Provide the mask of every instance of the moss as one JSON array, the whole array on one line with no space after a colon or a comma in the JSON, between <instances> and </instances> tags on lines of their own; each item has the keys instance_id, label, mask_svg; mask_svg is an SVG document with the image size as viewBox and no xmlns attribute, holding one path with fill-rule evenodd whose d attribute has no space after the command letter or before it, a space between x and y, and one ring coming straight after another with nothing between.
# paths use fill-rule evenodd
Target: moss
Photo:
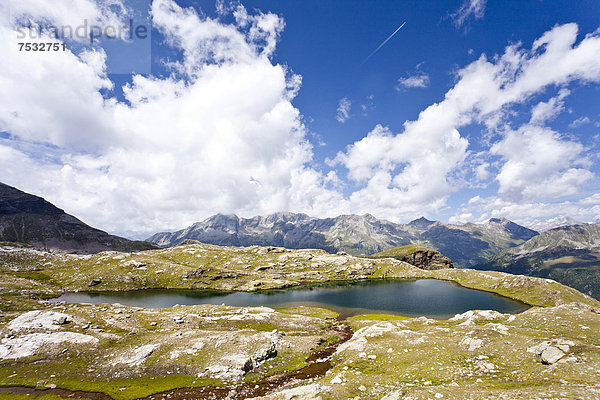
<instances>
[{"instance_id":1,"label":"moss","mask_svg":"<svg viewBox=\"0 0 600 400\"><path fill-rule=\"evenodd\" d=\"M104 393L116 400L131 400L176 388L185 387L218 386L224 386L224 382L213 379L202 379L191 376L179 375L149 376L134 378L116 378L104 380L87 380L83 378L77 378L75 373L72 378L58 376L40 381L35 375L30 375L30 377L16 378L12 381L0 380L0 386L4 387L15 386L19 386L32 387L41 390L45 389L45 385L51 383L62 389ZM58 372L58 370L51 369L52 372ZM50 376L49 372L46 376Z\"/></svg>"},{"instance_id":2,"label":"moss","mask_svg":"<svg viewBox=\"0 0 600 400\"><path fill-rule=\"evenodd\" d=\"M281 308L276 308L276 311L286 314L294 314L323 319L335 319L339 317L339 313L327 309L314 307L300 306L301 307Z\"/></svg>"},{"instance_id":3,"label":"moss","mask_svg":"<svg viewBox=\"0 0 600 400\"><path fill-rule=\"evenodd\" d=\"M60 387L70 390L80 390L97 392L101 392L107 394L116 400L131 400L176 388L187 387L216 386L222 386L225 384L219 380L209 379L202 379L190 376L178 375L165 375L167 376L131 378L116 378L105 382L99 381L92 382L68 381L60 382Z\"/></svg>"},{"instance_id":4,"label":"moss","mask_svg":"<svg viewBox=\"0 0 600 400\"><path fill-rule=\"evenodd\" d=\"M245 323L237 324L237 329L250 329L258 331L270 332L279 328L275 325L270 323L262 322L249 322Z\"/></svg>"},{"instance_id":5,"label":"moss","mask_svg":"<svg viewBox=\"0 0 600 400\"><path fill-rule=\"evenodd\" d=\"M19 272L15 273L15 275L21 278L39 281L47 281L52 280L50 276L44 273L36 271L28 271L26 272Z\"/></svg>"}]
</instances>

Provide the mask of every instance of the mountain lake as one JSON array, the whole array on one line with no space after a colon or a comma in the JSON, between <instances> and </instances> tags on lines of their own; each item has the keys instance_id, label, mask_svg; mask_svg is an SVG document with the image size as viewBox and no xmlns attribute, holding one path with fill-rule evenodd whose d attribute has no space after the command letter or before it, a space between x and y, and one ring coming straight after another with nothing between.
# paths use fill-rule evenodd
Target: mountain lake
<instances>
[{"instance_id":1,"label":"mountain lake","mask_svg":"<svg viewBox=\"0 0 600 400\"><path fill-rule=\"evenodd\" d=\"M469 289L453 283L434 279L421 279L417 280L374 280L331 282L255 292L224 292L208 290L154 289L114 292L87 292L67 293L51 301L56 302L101 304L102 303L119 303L125 305L149 308L166 308L176 305L190 305L207 304L246 307L266 306L275 308L282 307L308 306L326 308L339 313L341 318L347 318L355 315L381 313L415 317L420 316L443 319L473 309L492 310L504 313L518 313L530 308L526 304L498 295L479 290Z\"/></svg>"}]
</instances>

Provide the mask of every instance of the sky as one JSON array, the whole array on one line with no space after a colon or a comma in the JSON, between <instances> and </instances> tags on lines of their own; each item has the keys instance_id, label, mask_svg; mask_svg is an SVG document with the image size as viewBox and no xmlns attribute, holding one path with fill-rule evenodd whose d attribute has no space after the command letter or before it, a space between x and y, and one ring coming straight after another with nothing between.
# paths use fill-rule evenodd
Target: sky
<instances>
[{"instance_id":1,"label":"sky","mask_svg":"<svg viewBox=\"0 0 600 400\"><path fill-rule=\"evenodd\" d=\"M155 232L180 229L219 212L247 217L281 211L300 212L319 217L367 213L402 224L421 216L452 223L479 222L499 216L527 225L565 215L582 222L600 222L600 1L506 0L405 1L251 0L242 2L194 0L0 0L0 8L0 181L40 196L95 227L131 238L144 238ZM19 51L20 43L65 43L59 51ZM46 27L83 27L83 35L52 34Z\"/></svg>"}]
</instances>

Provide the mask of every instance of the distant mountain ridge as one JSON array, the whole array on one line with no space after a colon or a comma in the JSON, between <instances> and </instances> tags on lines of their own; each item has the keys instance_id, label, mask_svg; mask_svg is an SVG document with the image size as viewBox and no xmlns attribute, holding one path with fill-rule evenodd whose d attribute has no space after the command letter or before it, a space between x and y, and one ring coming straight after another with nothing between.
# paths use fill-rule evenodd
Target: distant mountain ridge
<instances>
[{"instance_id":1,"label":"distant mountain ridge","mask_svg":"<svg viewBox=\"0 0 600 400\"><path fill-rule=\"evenodd\" d=\"M473 267L477 269L505 271L513 274L522 274L552 279L573 287L592 296L600 299L600 223L563 226L546 231L518 246L504 250L484 262Z\"/></svg>"},{"instance_id":2,"label":"distant mountain ridge","mask_svg":"<svg viewBox=\"0 0 600 400\"><path fill-rule=\"evenodd\" d=\"M126 251L134 251L152 249L158 247L150 242L132 241L121 237L115 236L89 226L40 197L26 193L8 185L0 183L0 241L26 243L39 247L54 250L71 251L83 253L94 253L107 250Z\"/></svg>"},{"instance_id":3,"label":"distant mountain ridge","mask_svg":"<svg viewBox=\"0 0 600 400\"><path fill-rule=\"evenodd\" d=\"M386 220L378 219L371 215L344 215L333 218L315 218L305 214L287 213L276 213L271 215L242 218L235 215L227 215L217 214L180 231L157 233L146 240L162 246L173 246L190 239L210 244L236 246L263 245L287 247L292 249L309 248L317 248L332 252L344 251L353 254L372 254L393 248L413 244L420 244L439 251L454 261L457 266L470 266L483 261L499 251L523 243L538 233L504 219L494 219L482 224L451 225L428 220L423 217L406 224L397 224Z\"/></svg>"}]
</instances>

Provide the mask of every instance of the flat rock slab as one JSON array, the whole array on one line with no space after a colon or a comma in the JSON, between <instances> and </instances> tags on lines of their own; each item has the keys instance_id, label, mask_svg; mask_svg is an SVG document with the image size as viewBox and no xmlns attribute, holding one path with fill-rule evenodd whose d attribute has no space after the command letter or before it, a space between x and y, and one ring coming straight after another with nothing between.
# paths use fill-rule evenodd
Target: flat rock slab
<instances>
[{"instance_id":1,"label":"flat rock slab","mask_svg":"<svg viewBox=\"0 0 600 400\"><path fill-rule=\"evenodd\" d=\"M544 364L553 364L560 360L561 358L565 356L565 353L563 352L559 349L553 346L550 346L544 350L541 354L541 359Z\"/></svg>"},{"instance_id":2,"label":"flat rock slab","mask_svg":"<svg viewBox=\"0 0 600 400\"><path fill-rule=\"evenodd\" d=\"M36 310L27 312L12 320L7 326L8 329L15 331L30 329L41 329L48 330L46 329L54 330L58 329L63 325L71 321L71 316L66 314L53 311L46 311Z\"/></svg>"},{"instance_id":3,"label":"flat rock slab","mask_svg":"<svg viewBox=\"0 0 600 400\"><path fill-rule=\"evenodd\" d=\"M65 343L74 344L96 344L99 340L93 336L70 332L56 332L54 333L36 333L10 338L3 338L0 342L0 359L15 359L34 355L45 346L53 345L57 345Z\"/></svg>"}]
</instances>

